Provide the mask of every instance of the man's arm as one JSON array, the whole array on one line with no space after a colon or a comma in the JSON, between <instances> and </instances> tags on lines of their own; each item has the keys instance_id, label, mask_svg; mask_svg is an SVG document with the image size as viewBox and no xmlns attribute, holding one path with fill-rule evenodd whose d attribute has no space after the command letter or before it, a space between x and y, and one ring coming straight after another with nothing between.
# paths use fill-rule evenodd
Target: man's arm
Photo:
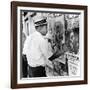
<instances>
[{"instance_id":1,"label":"man's arm","mask_svg":"<svg viewBox=\"0 0 90 90\"><path fill-rule=\"evenodd\" d=\"M46 40L42 40L42 42L40 42L40 49L45 58L48 59L50 57L49 52L50 52L48 48L48 41Z\"/></svg>"},{"instance_id":2,"label":"man's arm","mask_svg":"<svg viewBox=\"0 0 90 90\"><path fill-rule=\"evenodd\" d=\"M52 62L48 59L51 55L48 53L50 52L48 48L48 41L46 40L42 40L44 41L40 42L40 49L42 53L45 58L46 65L47 65L52 68L53 68Z\"/></svg>"}]
</instances>

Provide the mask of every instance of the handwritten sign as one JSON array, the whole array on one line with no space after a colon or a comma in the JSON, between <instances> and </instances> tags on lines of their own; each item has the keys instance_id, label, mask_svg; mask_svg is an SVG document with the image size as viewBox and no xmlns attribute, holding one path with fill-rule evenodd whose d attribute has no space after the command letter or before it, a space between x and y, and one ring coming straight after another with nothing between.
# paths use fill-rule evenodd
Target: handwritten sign
<instances>
[{"instance_id":1,"label":"handwritten sign","mask_svg":"<svg viewBox=\"0 0 90 90\"><path fill-rule=\"evenodd\" d=\"M79 76L80 74L80 62L79 55L72 54L70 53L65 54L67 55L68 63L69 75L70 76Z\"/></svg>"}]
</instances>

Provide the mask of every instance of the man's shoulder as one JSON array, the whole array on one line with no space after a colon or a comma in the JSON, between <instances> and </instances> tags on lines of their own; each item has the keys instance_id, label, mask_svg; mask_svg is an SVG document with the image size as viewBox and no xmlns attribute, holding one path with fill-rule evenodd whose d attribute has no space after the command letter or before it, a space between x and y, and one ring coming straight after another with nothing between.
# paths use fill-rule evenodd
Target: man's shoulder
<instances>
[{"instance_id":1,"label":"man's shoulder","mask_svg":"<svg viewBox=\"0 0 90 90\"><path fill-rule=\"evenodd\" d=\"M32 34L30 35L32 36L40 36L40 33L36 31Z\"/></svg>"}]
</instances>

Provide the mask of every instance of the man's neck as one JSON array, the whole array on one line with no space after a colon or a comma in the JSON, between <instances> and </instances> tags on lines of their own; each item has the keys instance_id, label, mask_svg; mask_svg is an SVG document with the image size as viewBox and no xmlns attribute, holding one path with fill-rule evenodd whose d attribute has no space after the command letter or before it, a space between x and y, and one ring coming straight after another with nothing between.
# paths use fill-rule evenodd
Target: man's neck
<instances>
[{"instance_id":1,"label":"man's neck","mask_svg":"<svg viewBox=\"0 0 90 90\"><path fill-rule=\"evenodd\" d=\"M39 33L43 36L46 36L40 32L40 31L36 31Z\"/></svg>"}]
</instances>

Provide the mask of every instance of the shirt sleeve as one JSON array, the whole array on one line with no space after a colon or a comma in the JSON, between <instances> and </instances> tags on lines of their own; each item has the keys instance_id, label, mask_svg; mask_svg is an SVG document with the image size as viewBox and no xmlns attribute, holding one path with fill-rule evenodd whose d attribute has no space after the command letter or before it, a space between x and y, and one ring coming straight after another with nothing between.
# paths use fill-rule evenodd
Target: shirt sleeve
<instances>
[{"instance_id":1,"label":"shirt sleeve","mask_svg":"<svg viewBox=\"0 0 90 90\"><path fill-rule=\"evenodd\" d=\"M50 56L51 56L49 52L51 52L49 50L49 46L47 45L49 45L47 40L45 39L44 41L43 39L41 43L40 41L40 49L42 53L46 59L47 61Z\"/></svg>"}]
</instances>

